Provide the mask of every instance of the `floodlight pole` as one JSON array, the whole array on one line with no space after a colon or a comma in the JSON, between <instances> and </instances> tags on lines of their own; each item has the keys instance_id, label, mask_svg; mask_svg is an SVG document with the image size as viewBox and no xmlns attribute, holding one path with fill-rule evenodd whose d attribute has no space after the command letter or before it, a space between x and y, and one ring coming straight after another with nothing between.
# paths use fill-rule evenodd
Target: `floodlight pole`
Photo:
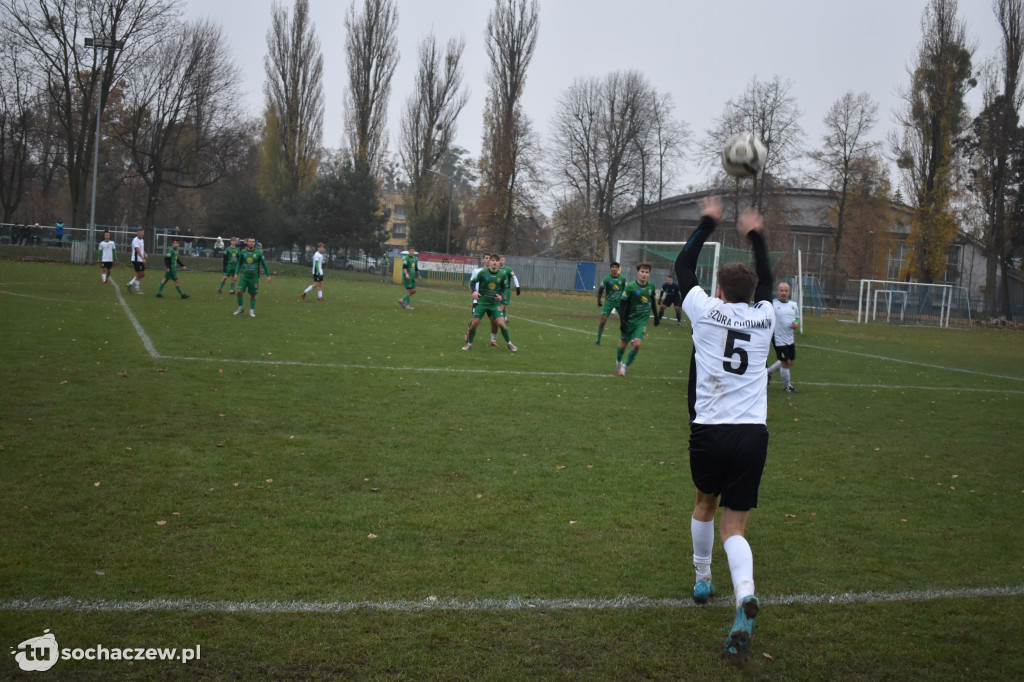
<instances>
[{"instance_id":1,"label":"floodlight pole","mask_svg":"<svg viewBox=\"0 0 1024 682\"><path fill-rule=\"evenodd\" d=\"M96 230L95 215L97 191L98 167L98 157L100 138L102 103L103 65L100 63L97 96L97 107L95 139L93 161L93 177L89 229L87 233L87 262L92 265L94 261L94 252L96 248ZM118 49L123 49L124 41L105 38L92 38L86 37L84 41L85 47L92 47L95 53L99 50L104 50L112 51Z\"/></svg>"},{"instance_id":2,"label":"floodlight pole","mask_svg":"<svg viewBox=\"0 0 1024 682\"><path fill-rule=\"evenodd\" d=\"M451 213L452 209L453 191L453 177L435 170L431 169L428 171L445 178L449 180L448 210L446 235L445 254L450 252Z\"/></svg>"}]
</instances>

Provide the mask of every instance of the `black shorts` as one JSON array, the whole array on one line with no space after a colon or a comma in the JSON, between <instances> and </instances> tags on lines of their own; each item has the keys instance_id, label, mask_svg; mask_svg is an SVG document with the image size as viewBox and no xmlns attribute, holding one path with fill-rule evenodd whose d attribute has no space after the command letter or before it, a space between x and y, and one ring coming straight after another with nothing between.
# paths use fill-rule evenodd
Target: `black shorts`
<instances>
[{"instance_id":1,"label":"black shorts","mask_svg":"<svg viewBox=\"0 0 1024 682\"><path fill-rule=\"evenodd\" d=\"M315 274L314 273L313 278L314 283L321 282L325 281L324 280L324 275L320 274Z\"/></svg>"},{"instance_id":2,"label":"black shorts","mask_svg":"<svg viewBox=\"0 0 1024 682\"><path fill-rule=\"evenodd\" d=\"M682 302L680 298L676 297L667 297L662 301L661 305L665 307L674 306L681 306Z\"/></svg>"},{"instance_id":3,"label":"black shorts","mask_svg":"<svg viewBox=\"0 0 1024 682\"><path fill-rule=\"evenodd\" d=\"M748 511L757 506L759 486L766 460L769 433L766 426L759 424L718 424L708 425L692 423L689 445L691 476L696 488L704 493L721 496L720 505L736 511Z\"/></svg>"},{"instance_id":4,"label":"black shorts","mask_svg":"<svg viewBox=\"0 0 1024 682\"><path fill-rule=\"evenodd\" d=\"M790 344L788 345L774 345L774 349L778 360L783 361L794 361L796 353L795 350L795 344Z\"/></svg>"},{"instance_id":5,"label":"black shorts","mask_svg":"<svg viewBox=\"0 0 1024 682\"><path fill-rule=\"evenodd\" d=\"M102 261L101 264L101 268L104 269L112 269L113 263L113 261Z\"/></svg>"},{"instance_id":6,"label":"black shorts","mask_svg":"<svg viewBox=\"0 0 1024 682\"><path fill-rule=\"evenodd\" d=\"M141 261L132 261L133 266L135 272L143 272L145 269L145 263Z\"/></svg>"}]
</instances>

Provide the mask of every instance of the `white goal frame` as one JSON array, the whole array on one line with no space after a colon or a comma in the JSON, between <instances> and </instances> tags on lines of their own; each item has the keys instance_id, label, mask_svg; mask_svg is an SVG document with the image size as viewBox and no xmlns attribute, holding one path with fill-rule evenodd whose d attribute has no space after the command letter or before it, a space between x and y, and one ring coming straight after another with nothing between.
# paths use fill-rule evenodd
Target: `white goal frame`
<instances>
[{"instance_id":1,"label":"white goal frame","mask_svg":"<svg viewBox=\"0 0 1024 682\"><path fill-rule=\"evenodd\" d=\"M896 318L903 322L907 307L908 285L918 289L930 289L938 291L939 327L949 328L955 292L965 288L950 284L928 284L868 279L859 280L856 323L865 323L879 319L880 304L884 309L882 313L887 323Z\"/></svg>"},{"instance_id":2,"label":"white goal frame","mask_svg":"<svg viewBox=\"0 0 1024 682\"><path fill-rule=\"evenodd\" d=\"M660 247L673 246L677 247L681 250L687 242L671 241L625 240L618 240L616 246L615 261L622 263L621 255L623 245L627 245ZM711 283L709 295L714 296L717 288L717 276L719 267L721 246L720 242L705 242L702 250L712 246L713 251L712 272Z\"/></svg>"}]
</instances>

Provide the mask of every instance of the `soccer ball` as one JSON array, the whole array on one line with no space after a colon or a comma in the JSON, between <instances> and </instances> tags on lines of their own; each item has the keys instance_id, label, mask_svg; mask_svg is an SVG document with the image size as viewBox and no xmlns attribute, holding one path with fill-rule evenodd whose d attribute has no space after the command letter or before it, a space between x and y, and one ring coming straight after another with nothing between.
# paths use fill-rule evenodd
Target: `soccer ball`
<instances>
[{"instance_id":1,"label":"soccer ball","mask_svg":"<svg viewBox=\"0 0 1024 682\"><path fill-rule=\"evenodd\" d=\"M763 142L750 132L744 132L732 135L727 139L722 152L722 165L725 171L734 177L745 177L755 175L763 169L767 154L767 150Z\"/></svg>"}]
</instances>

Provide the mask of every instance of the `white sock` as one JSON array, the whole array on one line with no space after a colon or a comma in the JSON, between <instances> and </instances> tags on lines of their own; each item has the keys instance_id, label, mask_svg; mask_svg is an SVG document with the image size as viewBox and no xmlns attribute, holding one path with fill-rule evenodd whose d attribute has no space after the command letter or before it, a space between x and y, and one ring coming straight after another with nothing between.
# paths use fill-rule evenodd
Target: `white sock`
<instances>
[{"instance_id":1,"label":"white sock","mask_svg":"<svg viewBox=\"0 0 1024 682\"><path fill-rule=\"evenodd\" d=\"M305 289L303 293L306 294L308 294L313 288L312 284Z\"/></svg>"},{"instance_id":2,"label":"white sock","mask_svg":"<svg viewBox=\"0 0 1024 682\"><path fill-rule=\"evenodd\" d=\"M753 563L752 551L748 543L742 535L733 535L724 542L724 549L727 554L737 607L738 607L744 598L754 594Z\"/></svg>"},{"instance_id":3,"label":"white sock","mask_svg":"<svg viewBox=\"0 0 1024 682\"><path fill-rule=\"evenodd\" d=\"M133 275L133 278L128 282L127 286L130 287L134 286L136 282L136 279Z\"/></svg>"},{"instance_id":4,"label":"white sock","mask_svg":"<svg viewBox=\"0 0 1024 682\"><path fill-rule=\"evenodd\" d=\"M767 369L768 375L773 374L781 369L781 361L777 361Z\"/></svg>"},{"instance_id":5,"label":"white sock","mask_svg":"<svg viewBox=\"0 0 1024 682\"><path fill-rule=\"evenodd\" d=\"M693 559L697 580L711 580L711 573L712 552L714 543L714 521L704 522L691 518L691 533L693 549Z\"/></svg>"},{"instance_id":6,"label":"white sock","mask_svg":"<svg viewBox=\"0 0 1024 682\"><path fill-rule=\"evenodd\" d=\"M105 282L107 281L107 276L104 272L101 276L102 281Z\"/></svg>"},{"instance_id":7,"label":"white sock","mask_svg":"<svg viewBox=\"0 0 1024 682\"><path fill-rule=\"evenodd\" d=\"M781 368L780 373L785 387L791 386L790 377L790 370L785 368Z\"/></svg>"},{"instance_id":8,"label":"white sock","mask_svg":"<svg viewBox=\"0 0 1024 682\"><path fill-rule=\"evenodd\" d=\"M497 334L492 333L491 336L491 340L492 342L496 342L497 338Z\"/></svg>"},{"instance_id":9,"label":"white sock","mask_svg":"<svg viewBox=\"0 0 1024 682\"><path fill-rule=\"evenodd\" d=\"M318 299L322 299L323 296L322 291L323 290L318 290Z\"/></svg>"}]
</instances>

